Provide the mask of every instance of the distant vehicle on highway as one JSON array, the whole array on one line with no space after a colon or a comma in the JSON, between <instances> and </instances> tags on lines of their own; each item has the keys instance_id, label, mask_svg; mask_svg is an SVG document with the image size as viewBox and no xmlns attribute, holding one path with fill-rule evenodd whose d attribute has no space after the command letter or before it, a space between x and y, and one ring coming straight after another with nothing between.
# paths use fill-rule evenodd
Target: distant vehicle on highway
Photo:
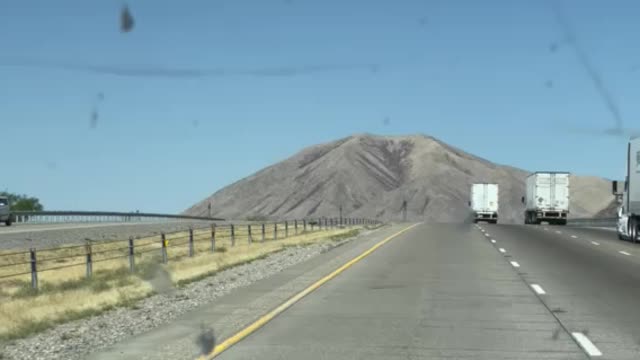
<instances>
[{"instance_id":1,"label":"distant vehicle on highway","mask_svg":"<svg viewBox=\"0 0 640 360\"><path fill-rule=\"evenodd\" d=\"M471 191L471 200L469 203L474 215L474 222L485 221L496 224L498 220L499 200L499 189L498 184L478 183L472 184Z\"/></svg>"},{"instance_id":2,"label":"distant vehicle on highway","mask_svg":"<svg viewBox=\"0 0 640 360\"><path fill-rule=\"evenodd\" d=\"M0 222L4 222L6 226L10 226L12 223L12 215L11 217L9 198L4 196L0 196Z\"/></svg>"},{"instance_id":3,"label":"distant vehicle on highway","mask_svg":"<svg viewBox=\"0 0 640 360\"><path fill-rule=\"evenodd\" d=\"M566 172L536 172L527 176L526 183L526 195L521 199L525 206L525 224L539 224L544 221L550 224L566 225L569 212L569 195L570 185L569 180L570 174Z\"/></svg>"},{"instance_id":4,"label":"distant vehicle on highway","mask_svg":"<svg viewBox=\"0 0 640 360\"><path fill-rule=\"evenodd\" d=\"M626 180L624 183L624 190L619 190L620 182L616 181L613 182L613 193L617 195L622 191L622 204L618 211L617 232L620 239L630 240L634 242L640 241L640 137L630 140L628 147L627 162L627 171Z\"/></svg>"}]
</instances>

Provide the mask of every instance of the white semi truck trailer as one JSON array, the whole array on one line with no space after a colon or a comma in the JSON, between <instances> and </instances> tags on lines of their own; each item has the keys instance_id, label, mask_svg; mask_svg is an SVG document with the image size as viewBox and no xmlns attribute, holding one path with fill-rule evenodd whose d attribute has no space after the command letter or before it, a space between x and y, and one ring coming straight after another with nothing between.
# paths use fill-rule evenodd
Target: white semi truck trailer
<instances>
[{"instance_id":1,"label":"white semi truck trailer","mask_svg":"<svg viewBox=\"0 0 640 360\"><path fill-rule=\"evenodd\" d=\"M498 220L499 200L498 194L499 190L498 184L478 183L472 184L471 191L471 198L469 204L472 210L474 218L474 222L483 221L496 224Z\"/></svg>"},{"instance_id":2,"label":"white semi truck trailer","mask_svg":"<svg viewBox=\"0 0 640 360\"><path fill-rule=\"evenodd\" d=\"M628 145L627 160L627 170L626 181L623 183L616 181L613 182L613 191L615 195L621 192L619 187L622 183L624 187L622 194L622 204L618 210L618 238L630 240L636 242L640 242L640 137L631 139Z\"/></svg>"},{"instance_id":3,"label":"white semi truck trailer","mask_svg":"<svg viewBox=\"0 0 640 360\"><path fill-rule=\"evenodd\" d=\"M569 182L570 174L566 172L536 172L527 176L526 183L526 195L521 199L525 206L524 220L525 224L539 224L544 221L550 224L566 225L569 212L569 192L570 186Z\"/></svg>"}]
</instances>

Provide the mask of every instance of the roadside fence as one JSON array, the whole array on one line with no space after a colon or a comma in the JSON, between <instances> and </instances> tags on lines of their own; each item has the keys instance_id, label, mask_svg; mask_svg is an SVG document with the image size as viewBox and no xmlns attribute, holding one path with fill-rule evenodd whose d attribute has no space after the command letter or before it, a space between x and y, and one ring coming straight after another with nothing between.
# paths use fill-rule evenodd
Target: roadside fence
<instances>
[{"instance_id":1,"label":"roadside fence","mask_svg":"<svg viewBox=\"0 0 640 360\"><path fill-rule=\"evenodd\" d=\"M212 224L206 227L192 228L178 232L164 233L149 237L121 240L87 241L83 244L41 249L32 248L26 251L0 252L0 282L30 282L30 288L36 291L39 287L39 276L57 271L65 270L57 275L73 279L82 278L91 279L96 271L117 269L132 272L136 272L140 266L151 263L167 264L188 257L194 257L197 253L210 252L208 253L223 252L241 243L248 244L279 240L302 234L340 228L370 225L379 225L381 221L358 218L321 218L317 219L290 220L278 222L227 224Z\"/></svg>"}]
</instances>

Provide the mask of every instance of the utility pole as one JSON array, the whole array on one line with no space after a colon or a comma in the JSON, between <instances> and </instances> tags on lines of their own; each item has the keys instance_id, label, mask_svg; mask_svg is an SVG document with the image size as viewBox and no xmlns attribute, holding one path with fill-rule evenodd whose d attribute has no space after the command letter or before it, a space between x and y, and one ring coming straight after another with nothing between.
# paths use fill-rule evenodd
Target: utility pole
<instances>
[{"instance_id":1,"label":"utility pole","mask_svg":"<svg viewBox=\"0 0 640 360\"><path fill-rule=\"evenodd\" d=\"M211 218L211 202L209 202L208 205L208 217Z\"/></svg>"},{"instance_id":2,"label":"utility pole","mask_svg":"<svg viewBox=\"0 0 640 360\"><path fill-rule=\"evenodd\" d=\"M340 224L342 227L343 223L343 208L341 204L339 207L339 212Z\"/></svg>"}]
</instances>

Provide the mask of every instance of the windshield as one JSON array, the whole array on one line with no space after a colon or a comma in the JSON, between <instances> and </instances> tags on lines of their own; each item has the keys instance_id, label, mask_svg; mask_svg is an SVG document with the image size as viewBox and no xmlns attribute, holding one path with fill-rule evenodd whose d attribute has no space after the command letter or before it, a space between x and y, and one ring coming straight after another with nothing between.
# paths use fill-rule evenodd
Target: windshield
<instances>
[{"instance_id":1,"label":"windshield","mask_svg":"<svg viewBox=\"0 0 640 360\"><path fill-rule=\"evenodd\" d=\"M559 358L639 359L640 295L640 154L636 137L640 135L640 46L640 1L557 0L357 0L33 1L1 0L0 15L0 359L157 359L207 358L236 359Z\"/></svg>"}]
</instances>

